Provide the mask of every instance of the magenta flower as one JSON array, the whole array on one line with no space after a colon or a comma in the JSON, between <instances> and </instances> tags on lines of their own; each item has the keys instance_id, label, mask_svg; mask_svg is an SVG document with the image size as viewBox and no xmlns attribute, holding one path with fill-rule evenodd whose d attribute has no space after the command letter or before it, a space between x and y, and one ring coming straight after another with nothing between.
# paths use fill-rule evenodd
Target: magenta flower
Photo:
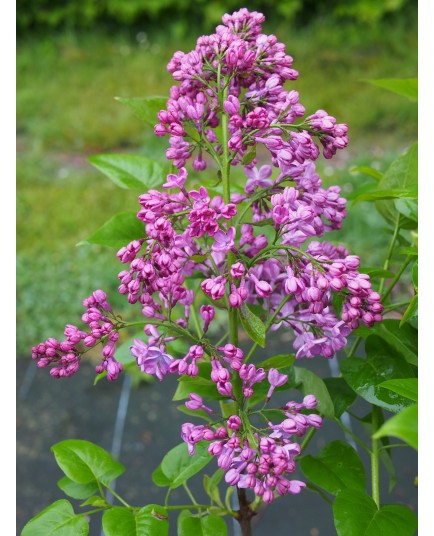
<instances>
[{"instance_id":1,"label":"magenta flower","mask_svg":"<svg viewBox=\"0 0 434 536\"><path fill-rule=\"evenodd\" d=\"M265 166L261 166L259 170L255 167L249 167L245 166L244 171L248 179L245 186L245 192L248 194L252 193L258 188L266 188L273 185L273 182L270 178L272 174L272 167L268 165L263 165Z\"/></svg>"},{"instance_id":2,"label":"magenta flower","mask_svg":"<svg viewBox=\"0 0 434 536\"><path fill-rule=\"evenodd\" d=\"M266 400L269 401L273 393L275 388L284 385L288 380L288 376L284 374L280 374L277 369L271 368L268 373L268 379L270 386L267 396Z\"/></svg>"},{"instance_id":3,"label":"magenta flower","mask_svg":"<svg viewBox=\"0 0 434 536\"><path fill-rule=\"evenodd\" d=\"M234 240L236 233L235 227L230 227L226 233L221 230L217 231L214 236L214 242L212 246L212 250L216 252L227 252L234 247Z\"/></svg>"},{"instance_id":4,"label":"magenta flower","mask_svg":"<svg viewBox=\"0 0 434 536\"><path fill-rule=\"evenodd\" d=\"M179 170L179 171L178 175L172 174L168 174L167 177L166 182L162 186L167 189L179 188L181 189L184 185L188 176L187 170L183 167Z\"/></svg>"},{"instance_id":5,"label":"magenta flower","mask_svg":"<svg viewBox=\"0 0 434 536\"><path fill-rule=\"evenodd\" d=\"M163 345L159 347L146 345L142 340L135 339L133 344L130 348L131 355L135 357L137 364L141 369L144 372L151 375L155 375L161 382L163 377L170 372L170 366L174 358L164 352L165 349Z\"/></svg>"}]
</instances>

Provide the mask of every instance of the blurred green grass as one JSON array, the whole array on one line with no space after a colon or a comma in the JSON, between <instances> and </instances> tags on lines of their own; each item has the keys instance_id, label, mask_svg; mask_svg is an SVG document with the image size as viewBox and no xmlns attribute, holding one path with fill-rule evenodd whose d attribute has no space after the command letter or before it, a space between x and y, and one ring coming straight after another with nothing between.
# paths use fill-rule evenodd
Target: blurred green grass
<instances>
[{"instance_id":1,"label":"blurred green grass","mask_svg":"<svg viewBox=\"0 0 434 536\"><path fill-rule=\"evenodd\" d=\"M117 294L117 273L120 268L112 250L74 246L119 210L137 210L137 192L120 190L87 164L86 157L99 152L129 152L163 158L167 141L154 137L150 128L144 125L113 98L167 94L172 81L164 67L176 49L190 50L201 30L192 28L191 38L175 42L162 29L154 28L152 32L133 35L125 31L115 35L99 31L57 34L21 39L17 47L17 349L18 355L29 355L31 345L49 336L61 336L65 323L78 323L82 312L81 300L97 287L109 291L113 302L121 312L125 310L125 299ZM301 92L301 100L310 114L321 107L350 126L350 144L348 150L334 160L320 163L319 167L326 184L340 184L346 194L364 179L347 171L354 165L370 164L382 169L417 136L417 110L414 104L360 81L367 78L414 77L417 69L417 21L407 18L374 26L338 25L331 20L316 20L305 28L266 27L265 31L276 34L294 58L294 67L300 71L300 79L292 86ZM365 202L351 210L342 231L329 235L328 239L342 242L362 256L362 265L376 265L388 240L382 220Z\"/></svg>"}]
</instances>

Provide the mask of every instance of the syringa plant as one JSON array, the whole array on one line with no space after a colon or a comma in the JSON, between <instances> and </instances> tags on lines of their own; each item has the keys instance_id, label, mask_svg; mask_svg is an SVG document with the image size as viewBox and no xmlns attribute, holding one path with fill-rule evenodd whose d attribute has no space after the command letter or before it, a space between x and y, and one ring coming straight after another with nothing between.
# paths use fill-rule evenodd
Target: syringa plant
<instances>
[{"instance_id":1,"label":"syringa plant","mask_svg":"<svg viewBox=\"0 0 434 536\"><path fill-rule=\"evenodd\" d=\"M117 534L121 523L135 530L130 534L167 534L170 509L184 510L177 521L180 532L192 534L198 518L204 534L227 534L222 515L233 516L239 521L243 535L251 534L250 520L261 503L270 504L280 496L301 493L307 483L294 477L298 459L315 431L330 414L330 395L306 390L308 370L293 366L294 354L278 355L259 363L254 351L265 346L267 335L290 332L296 360L331 358L344 347L351 332L363 324L367 329L382 321L381 295L373 290L369 274L361 273L359 255L322 237L341 227L346 215L346 202L338 186L324 187L314 164L321 154L328 160L348 145L347 126L321 109L307 115L298 93L290 84L299 76L285 47L275 36L262 33L263 14L242 9L224 17L214 34L199 37L194 51L175 53L167 66L175 81L154 128L155 136L168 136L166 156L172 166L167 175L156 178L161 188L152 188L140 195L136 224L130 224L130 240L116 253L121 265L118 290L135 309L137 317L128 322L113 311L104 290L96 290L84 300L83 327L67 324L62 341L52 338L33 347L32 356L39 368L49 368L53 378L74 376L89 349L101 347L101 359L94 370L114 382L125 366L115 355L122 331L140 325L144 330L130 342L130 354L141 371L163 382L166 375L175 375L179 381L175 399L186 399L183 411L195 422L184 422L179 433L183 443L167 454L153 479L159 485L177 488L214 458L219 470L205 485L212 505L160 506L131 507L120 497L121 507L107 504L103 491L123 468L104 451L89 442L66 440L53 447L57 461L66 474L62 489L73 498L84 499L98 511L104 511L103 526L106 536ZM76 515L68 501L58 501L26 525L22 535L38 534L39 524L53 516L85 535L88 525L83 515ZM217 487L221 478L238 493L238 511L220 500ZM273 409L273 392L300 387L305 394ZM102 465L88 477L78 473L93 462ZM241 328L252 343L248 350L238 342ZM107 234L125 221L116 217L106 229ZM201 175L215 180L211 188L201 185ZM181 355L178 342L189 343ZM148 114L146 98L140 104ZM95 161L104 171L104 160Z\"/></svg>"}]
</instances>

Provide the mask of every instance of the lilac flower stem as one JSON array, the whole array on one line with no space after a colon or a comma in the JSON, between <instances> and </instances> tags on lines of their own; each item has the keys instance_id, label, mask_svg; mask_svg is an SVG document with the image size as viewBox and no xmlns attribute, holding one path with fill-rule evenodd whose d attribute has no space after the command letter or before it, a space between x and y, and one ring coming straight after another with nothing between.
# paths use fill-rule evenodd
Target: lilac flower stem
<instances>
[{"instance_id":1,"label":"lilac flower stem","mask_svg":"<svg viewBox=\"0 0 434 536\"><path fill-rule=\"evenodd\" d=\"M410 263L413 257L409 255L404 262L400 269L385 292L382 296L382 301L384 302L387 297L388 297L405 270Z\"/></svg>"},{"instance_id":2,"label":"lilac flower stem","mask_svg":"<svg viewBox=\"0 0 434 536\"><path fill-rule=\"evenodd\" d=\"M359 438L346 426L345 426L339 418L334 418L335 421L344 431L346 433L357 443L358 443L360 447L364 449L371 457L372 453L372 452L366 444Z\"/></svg>"},{"instance_id":3,"label":"lilac flower stem","mask_svg":"<svg viewBox=\"0 0 434 536\"><path fill-rule=\"evenodd\" d=\"M203 336L203 333L201 328L199 322L196 309L194 305L193 303L190 309L191 318L192 318L197 334L197 335L200 340Z\"/></svg>"},{"instance_id":4,"label":"lilac flower stem","mask_svg":"<svg viewBox=\"0 0 434 536\"><path fill-rule=\"evenodd\" d=\"M383 270L388 270L393 252L396 242L399 233L400 213L398 213L396 220L394 231L391 242L389 246L388 253L383 266ZM382 278L380 282L379 289L379 293L382 294L384 287L385 282L385 278Z\"/></svg>"},{"instance_id":5,"label":"lilac flower stem","mask_svg":"<svg viewBox=\"0 0 434 536\"><path fill-rule=\"evenodd\" d=\"M193 495L191 491L186 483L183 483L183 486L187 494L192 502L193 505L197 507L198 507L198 504Z\"/></svg>"},{"instance_id":6,"label":"lilac flower stem","mask_svg":"<svg viewBox=\"0 0 434 536\"><path fill-rule=\"evenodd\" d=\"M224 197L226 203L230 203L230 166L228 150L228 115L223 111L222 116L222 136L223 156L222 177ZM252 531L250 522L255 513L250 507L250 503L247 499L246 490L237 487L237 491L239 504L239 510L237 518L241 528L242 536L252 536ZM238 347L238 313L236 308L228 307L229 321L229 328L230 342ZM241 380L238 375L233 383L237 409L239 412L242 396L242 387ZM235 261L233 252L229 250L228 255L228 270ZM225 82L222 103L227 99L228 91L228 87ZM219 62L218 83L218 89L220 92L220 64Z\"/></svg>"}]
</instances>

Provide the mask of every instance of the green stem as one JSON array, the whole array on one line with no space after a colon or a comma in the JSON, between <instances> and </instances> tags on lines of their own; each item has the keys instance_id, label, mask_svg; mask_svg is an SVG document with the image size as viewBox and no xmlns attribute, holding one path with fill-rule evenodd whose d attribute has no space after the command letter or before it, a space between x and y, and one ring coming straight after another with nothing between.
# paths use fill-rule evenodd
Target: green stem
<instances>
[{"instance_id":1,"label":"green stem","mask_svg":"<svg viewBox=\"0 0 434 536\"><path fill-rule=\"evenodd\" d=\"M372 492L372 498L376 504L379 509L380 506L380 499L379 476L379 440L372 438L371 466ZM381 409L377 406L373 404L372 413L372 435L374 435L378 428L381 418Z\"/></svg>"},{"instance_id":2,"label":"green stem","mask_svg":"<svg viewBox=\"0 0 434 536\"><path fill-rule=\"evenodd\" d=\"M402 307L407 307L411 302L407 300L408 301L405 301L389 305L384 308L384 313L389 312Z\"/></svg>"},{"instance_id":3,"label":"green stem","mask_svg":"<svg viewBox=\"0 0 434 536\"><path fill-rule=\"evenodd\" d=\"M335 417L334 419L337 424L357 443L369 454L370 454L371 456L372 452L367 445L352 432L349 428L344 425L340 419Z\"/></svg>"},{"instance_id":4,"label":"green stem","mask_svg":"<svg viewBox=\"0 0 434 536\"><path fill-rule=\"evenodd\" d=\"M387 270L389 267L394 248L398 237L399 231L400 213L398 213L396 220L394 231L391 242L389 246L388 253L385 261L383 265L384 270ZM385 278L382 278L380 282L379 289L379 293L382 294L384 287L385 282Z\"/></svg>"},{"instance_id":5,"label":"green stem","mask_svg":"<svg viewBox=\"0 0 434 536\"><path fill-rule=\"evenodd\" d=\"M108 509L104 507L101 508L99 508L92 510L88 511L75 514L75 515L80 516L85 516L100 512Z\"/></svg>"},{"instance_id":6,"label":"green stem","mask_svg":"<svg viewBox=\"0 0 434 536\"><path fill-rule=\"evenodd\" d=\"M198 338L201 339L203 336L202 328L200 326L198 319L197 313L194 302L190 309L190 311L191 317L195 326Z\"/></svg>"},{"instance_id":7,"label":"green stem","mask_svg":"<svg viewBox=\"0 0 434 536\"><path fill-rule=\"evenodd\" d=\"M309 484L308 482L307 489L308 489L313 492L318 493L324 500L330 504L332 504L332 502L328 496L319 488L317 486L310 482Z\"/></svg>"},{"instance_id":8,"label":"green stem","mask_svg":"<svg viewBox=\"0 0 434 536\"><path fill-rule=\"evenodd\" d=\"M394 444L390 445L385 445L379 448L379 452L381 452L381 451L393 448L409 448L409 445L407 444Z\"/></svg>"},{"instance_id":9,"label":"green stem","mask_svg":"<svg viewBox=\"0 0 434 536\"><path fill-rule=\"evenodd\" d=\"M134 508L126 502L123 498L111 488L107 485L105 485L105 486L112 495L116 498L126 507L130 509Z\"/></svg>"},{"instance_id":10,"label":"green stem","mask_svg":"<svg viewBox=\"0 0 434 536\"><path fill-rule=\"evenodd\" d=\"M192 502L195 507L197 507L199 506L193 495L191 491L186 483L183 483L183 486L185 490ZM207 506L204 508L208 508Z\"/></svg>"},{"instance_id":11,"label":"green stem","mask_svg":"<svg viewBox=\"0 0 434 536\"><path fill-rule=\"evenodd\" d=\"M355 340L352 346L347 355L347 357L353 357L359 345L362 340L362 337L358 336Z\"/></svg>"},{"instance_id":12,"label":"green stem","mask_svg":"<svg viewBox=\"0 0 434 536\"><path fill-rule=\"evenodd\" d=\"M312 427L307 434L300 446L301 450L301 452L303 452L310 442L314 435L317 429Z\"/></svg>"},{"instance_id":13,"label":"green stem","mask_svg":"<svg viewBox=\"0 0 434 536\"><path fill-rule=\"evenodd\" d=\"M229 334L229 332L227 332L215 343L215 347L221 346L226 339L228 338Z\"/></svg>"},{"instance_id":14,"label":"green stem","mask_svg":"<svg viewBox=\"0 0 434 536\"><path fill-rule=\"evenodd\" d=\"M385 292L382 296L382 301L384 302L387 297L388 297L398 281L399 281L403 273L412 260L414 258L410 255L409 254L400 269Z\"/></svg>"}]
</instances>

